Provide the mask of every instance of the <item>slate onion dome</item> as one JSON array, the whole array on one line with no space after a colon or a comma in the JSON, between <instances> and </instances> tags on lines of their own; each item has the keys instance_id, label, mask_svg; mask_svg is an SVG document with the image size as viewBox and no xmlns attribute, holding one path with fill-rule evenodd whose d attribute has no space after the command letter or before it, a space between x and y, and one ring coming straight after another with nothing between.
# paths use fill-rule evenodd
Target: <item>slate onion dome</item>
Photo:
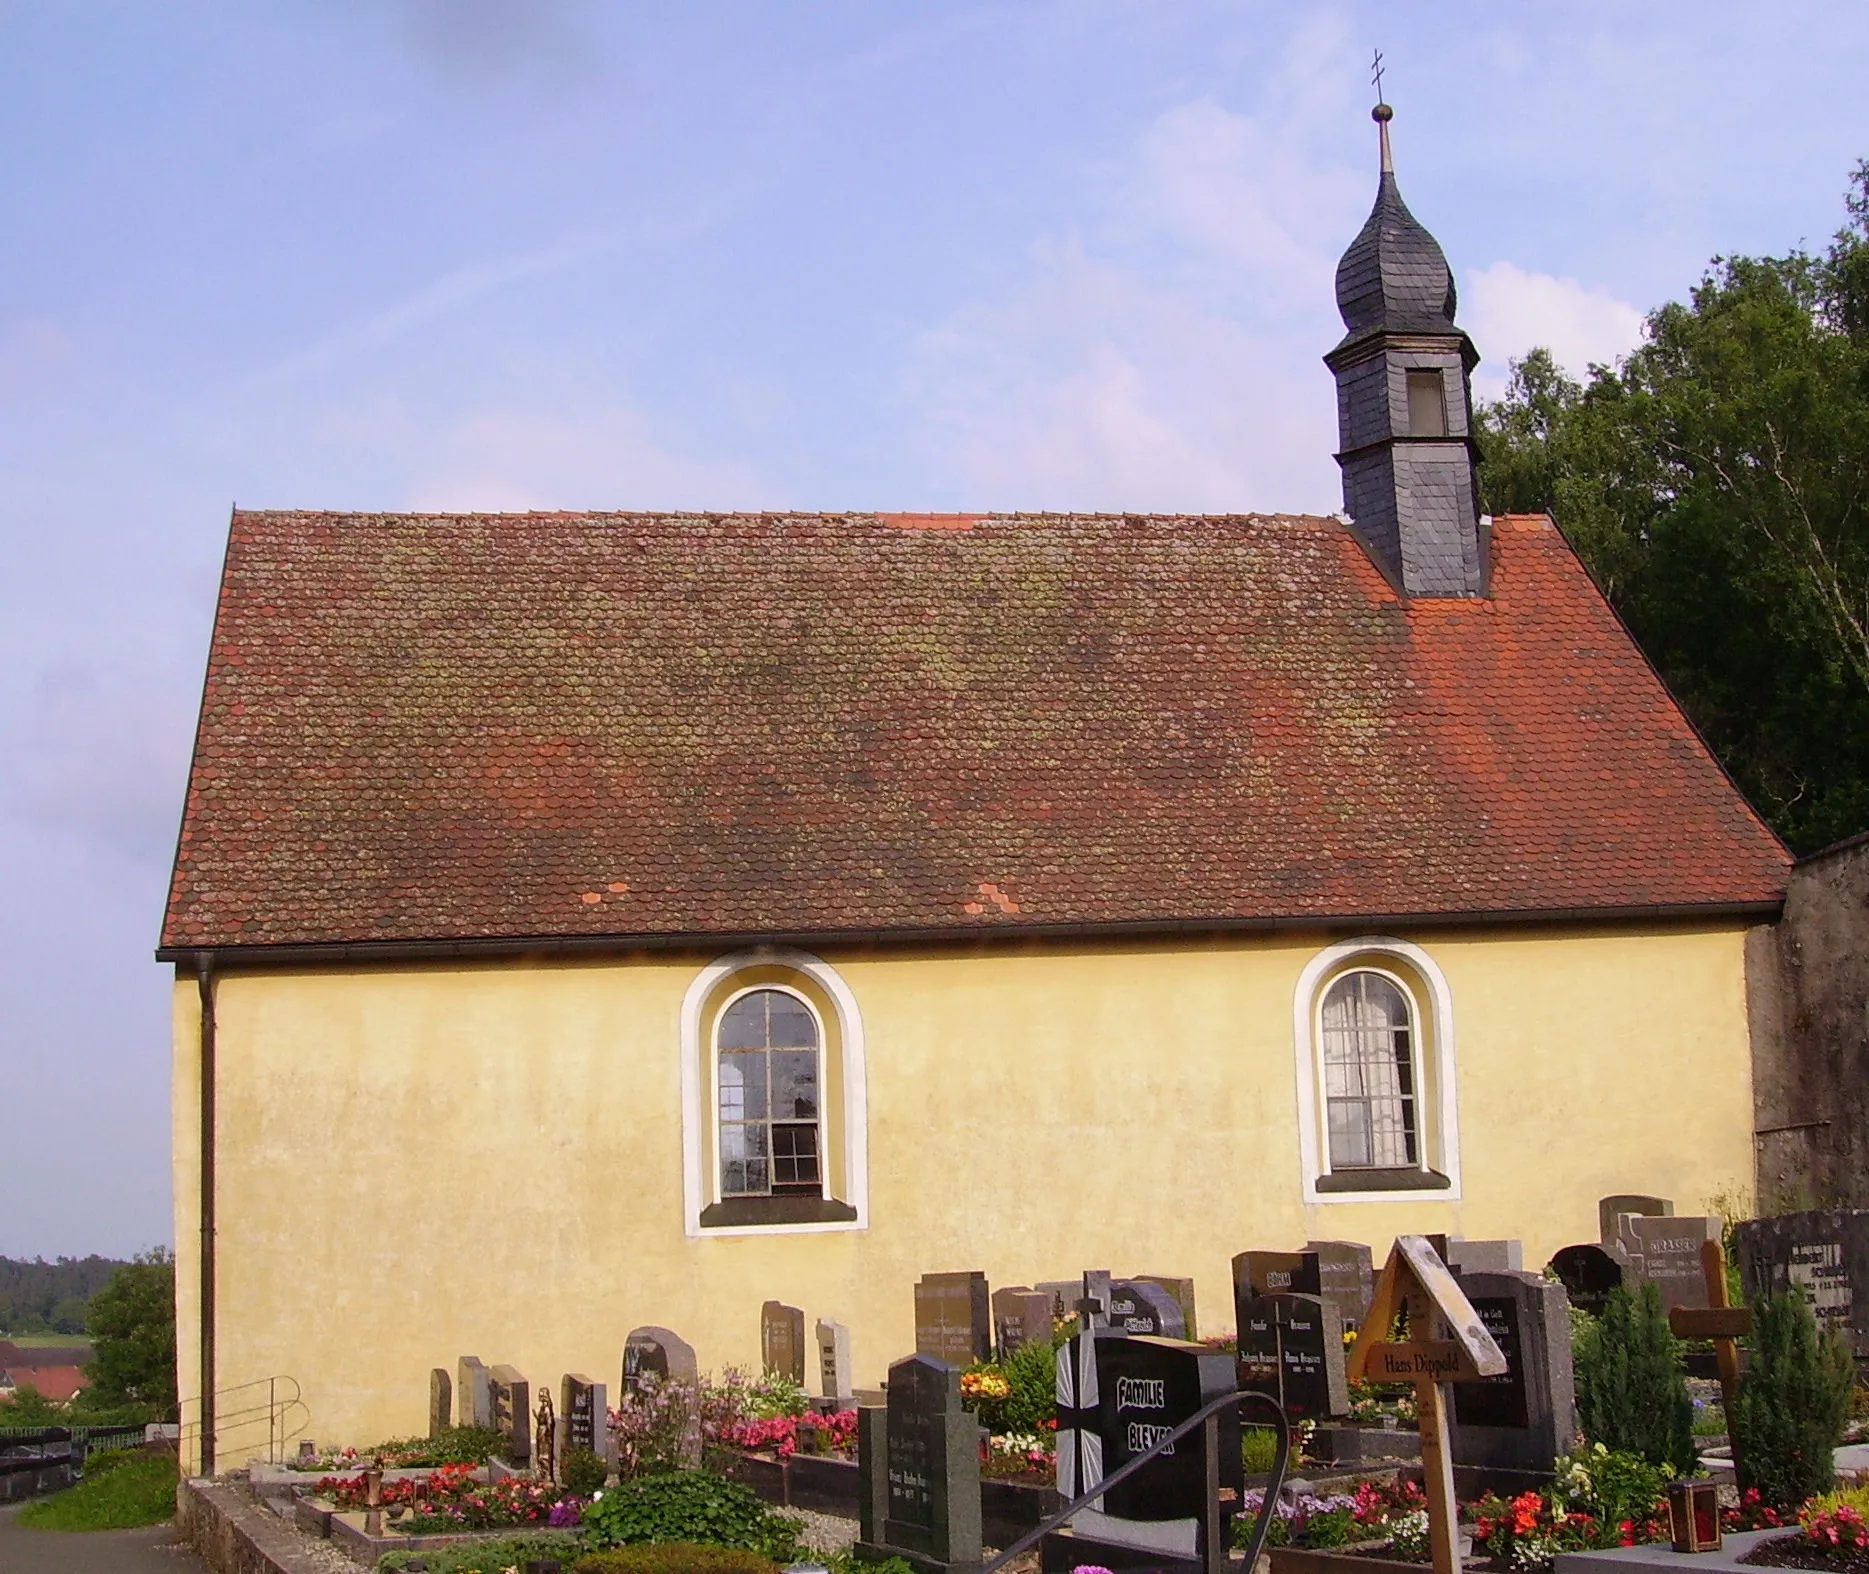
<instances>
[{"instance_id":1,"label":"slate onion dome","mask_svg":"<svg viewBox=\"0 0 1869 1574\"><path fill-rule=\"evenodd\" d=\"M1389 127L1394 110L1381 102L1371 112L1379 128L1381 166L1377 197L1366 223L1345 252L1335 275L1336 302L1347 330L1344 345L1374 333L1459 333L1454 324L1456 297L1455 281L1440 245L1404 204L1394 172Z\"/></svg>"}]
</instances>

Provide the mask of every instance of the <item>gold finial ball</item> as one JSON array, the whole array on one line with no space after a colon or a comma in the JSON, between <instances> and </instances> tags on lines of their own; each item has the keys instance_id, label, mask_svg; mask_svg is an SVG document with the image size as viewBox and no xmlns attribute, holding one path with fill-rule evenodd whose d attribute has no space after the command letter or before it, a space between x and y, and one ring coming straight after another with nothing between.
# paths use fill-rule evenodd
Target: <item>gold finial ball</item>
<instances>
[{"instance_id":1,"label":"gold finial ball","mask_svg":"<svg viewBox=\"0 0 1869 1574\"><path fill-rule=\"evenodd\" d=\"M1378 103L1372 110L1372 119L1379 123L1385 123L1393 119L1394 110L1385 103Z\"/></svg>"}]
</instances>

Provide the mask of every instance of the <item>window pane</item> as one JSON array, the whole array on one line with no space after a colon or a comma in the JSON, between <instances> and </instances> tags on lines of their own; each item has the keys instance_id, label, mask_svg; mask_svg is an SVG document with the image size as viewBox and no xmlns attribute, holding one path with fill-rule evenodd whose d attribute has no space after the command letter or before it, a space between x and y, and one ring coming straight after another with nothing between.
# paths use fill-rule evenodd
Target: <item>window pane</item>
<instances>
[{"instance_id":1,"label":"window pane","mask_svg":"<svg viewBox=\"0 0 1869 1574\"><path fill-rule=\"evenodd\" d=\"M773 1176L775 1184L816 1184L819 1180L817 1144L817 1126L813 1125L775 1125L772 1130L773 1142Z\"/></svg>"},{"instance_id":2,"label":"window pane","mask_svg":"<svg viewBox=\"0 0 1869 1574\"><path fill-rule=\"evenodd\" d=\"M774 1051L772 1058L772 1112L775 1119L815 1119L817 1112L817 1057L814 1050L794 1051Z\"/></svg>"},{"instance_id":3,"label":"window pane","mask_svg":"<svg viewBox=\"0 0 1869 1574\"><path fill-rule=\"evenodd\" d=\"M756 992L737 999L722 1016L719 1029L718 1044L721 1049L760 1049L766 1046L765 1010L764 1003L767 992Z\"/></svg>"},{"instance_id":4,"label":"window pane","mask_svg":"<svg viewBox=\"0 0 1869 1574\"><path fill-rule=\"evenodd\" d=\"M1323 1076L1326 1105L1331 1168L1411 1167L1419 1161L1414 1105L1410 1004L1403 992L1390 980L1372 972L1353 972L1333 982L1322 1006Z\"/></svg>"},{"instance_id":5,"label":"window pane","mask_svg":"<svg viewBox=\"0 0 1869 1574\"><path fill-rule=\"evenodd\" d=\"M806 1006L795 997L776 991L766 992L769 1008L769 1043L776 1048L817 1048L817 1037L815 1021Z\"/></svg>"},{"instance_id":6,"label":"window pane","mask_svg":"<svg viewBox=\"0 0 1869 1574\"><path fill-rule=\"evenodd\" d=\"M762 1052L742 1052L721 1055L721 1118L726 1119L764 1119L767 1113L766 1055Z\"/></svg>"}]
</instances>

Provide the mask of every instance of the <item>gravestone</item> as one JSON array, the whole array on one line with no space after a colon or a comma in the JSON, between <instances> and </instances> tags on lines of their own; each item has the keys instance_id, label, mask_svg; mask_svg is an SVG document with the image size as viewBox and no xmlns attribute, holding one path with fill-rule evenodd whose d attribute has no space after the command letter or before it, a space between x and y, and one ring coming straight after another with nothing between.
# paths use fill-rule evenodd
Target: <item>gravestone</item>
<instances>
[{"instance_id":1,"label":"gravestone","mask_svg":"<svg viewBox=\"0 0 1869 1574\"><path fill-rule=\"evenodd\" d=\"M640 1391L644 1376L696 1386L699 1378L698 1365L693 1347L666 1327L651 1325L633 1329L626 1338L621 1376L623 1392L633 1395Z\"/></svg>"},{"instance_id":2,"label":"gravestone","mask_svg":"<svg viewBox=\"0 0 1869 1574\"><path fill-rule=\"evenodd\" d=\"M449 1428L453 1420L453 1385L448 1373L444 1368L431 1369L428 1434L433 1439Z\"/></svg>"},{"instance_id":3,"label":"gravestone","mask_svg":"<svg viewBox=\"0 0 1869 1574\"><path fill-rule=\"evenodd\" d=\"M1067 1281L1040 1281L1034 1284L1034 1291L1052 1297L1054 1317L1076 1316L1079 1302L1084 1292L1081 1280Z\"/></svg>"},{"instance_id":4,"label":"gravestone","mask_svg":"<svg viewBox=\"0 0 1869 1574\"><path fill-rule=\"evenodd\" d=\"M1081 1290L1077 1303L1070 1309L1077 1314L1081 1328L1094 1330L1111 1327L1110 1311L1112 1296L1112 1274L1106 1270L1087 1270L1082 1276Z\"/></svg>"},{"instance_id":5,"label":"gravestone","mask_svg":"<svg viewBox=\"0 0 1869 1574\"><path fill-rule=\"evenodd\" d=\"M1618 1216L1618 1239L1606 1249L1624 1270L1625 1285L1645 1281L1657 1285L1665 1308L1704 1308L1709 1305L1700 1252L1703 1241L1721 1241L1724 1222L1717 1218L1622 1214Z\"/></svg>"},{"instance_id":6,"label":"gravestone","mask_svg":"<svg viewBox=\"0 0 1869 1574\"><path fill-rule=\"evenodd\" d=\"M1458 1284L1507 1360L1505 1374L1453 1384L1452 1447L1455 1464L1525 1471L1550 1471L1555 1459L1568 1451L1576 1430L1568 1300L1563 1287L1537 1274L1518 1272L1463 1272Z\"/></svg>"},{"instance_id":7,"label":"gravestone","mask_svg":"<svg viewBox=\"0 0 1869 1574\"><path fill-rule=\"evenodd\" d=\"M1154 1336L1186 1339L1186 1325L1180 1304L1173 1295L1156 1283L1142 1280L1112 1280L1110 1286L1109 1325L1113 1331L1131 1336Z\"/></svg>"},{"instance_id":8,"label":"gravestone","mask_svg":"<svg viewBox=\"0 0 1869 1574\"><path fill-rule=\"evenodd\" d=\"M1251 1295L1237 1307L1238 1385L1243 1390L1263 1393L1278 1401L1294 1421L1319 1420L1348 1413L1349 1404L1342 1322L1334 1305L1320 1296L1299 1294Z\"/></svg>"},{"instance_id":9,"label":"gravestone","mask_svg":"<svg viewBox=\"0 0 1869 1574\"><path fill-rule=\"evenodd\" d=\"M522 1465L530 1458L531 1448L530 1384L513 1366L502 1364L492 1367L488 1383L491 1425L499 1437L506 1459L515 1466Z\"/></svg>"},{"instance_id":10,"label":"gravestone","mask_svg":"<svg viewBox=\"0 0 1869 1574\"><path fill-rule=\"evenodd\" d=\"M987 1280L983 1272L925 1273L914 1289L916 1352L961 1367L991 1357L992 1331Z\"/></svg>"},{"instance_id":11,"label":"gravestone","mask_svg":"<svg viewBox=\"0 0 1869 1574\"><path fill-rule=\"evenodd\" d=\"M853 1393L853 1369L850 1333L846 1326L833 1320L819 1319L815 1326L821 1394L834 1401L840 1410L850 1404Z\"/></svg>"},{"instance_id":12,"label":"gravestone","mask_svg":"<svg viewBox=\"0 0 1869 1574\"><path fill-rule=\"evenodd\" d=\"M487 1428L492 1426L488 1368L476 1356L462 1356L457 1365L456 1399L458 1424L463 1427Z\"/></svg>"},{"instance_id":13,"label":"gravestone","mask_svg":"<svg viewBox=\"0 0 1869 1574\"><path fill-rule=\"evenodd\" d=\"M859 1460L860 1554L876 1559L899 1554L925 1574L977 1568L982 1557L979 1468L980 1428L961 1403L959 1367L919 1353L889 1367L886 1407L859 1411Z\"/></svg>"},{"instance_id":14,"label":"gravestone","mask_svg":"<svg viewBox=\"0 0 1869 1574\"><path fill-rule=\"evenodd\" d=\"M1236 1309L1243 1299L1261 1296L1284 1294L1321 1295L1321 1259L1316 1252L1290 1252L1248 1251L1237 1254L1232 1260Z\"/></svg>"},{"instance_id":15,"label":"gravestone","mask_svg":"<svg viewBox=\"0 0 1869 1574\"><path fill-rule=\"evenodd\" d=\"M1233 1362L1224 1354L1184 1340L1087 1332L1076 1335L1058 1351L1057 1491L1068 1500L1088 1492L1234 1387ZM1237 1411L1220 1414L1218 1460L1208 1460L1203 1428L1177 1440L1150 1463L1072 1518L1070 1531L1048 1534L1041 1548L1042 1569L1133 1565L1137 1550L1198 1568L1212 1549L1224 1558L1230 1509L1209 1492L1210 1480L1236 1504L1243 1483Z\"/></svg>"},{"instance_id":16,"label":"gravestone","mask_svg":"<svg viewBox=\"0 0 1869 1574\"><path fill-rule=\"evenodd\" d=\"M1623 1285L1623 1270L1601 1246L1581 1243L1561 1248L1552 1256L1550 1267L1564 1287L1572 1305L1595 1316L1601 1316L1610 1291Z\"/></svg>"},{"instance_id":17,"label":"gravestone","mask_svg":"<svg viewBox=\"0 0 1869 1574\"><path fill-rule=\"evenodd\" d=\"M1858 1361L1869 1361L1869 1212L1854 1210L1811 1210L1742 1222L1736 1229L1736 1249L1742 1284L1748 1299L1783 1293L1794 1285L1805 1292L1821 1329L1835 1329L1848 1339ZM1855 1294L1857 1285L1865 1286L1865 1296Z\"/></svg>"},{"instance_id":18,"label":"gravestone","mask_svg":"<svg viewBox=\"0 0 1869 1574\"><path fill-rule=\"evenodd\" d=\"M1005 1358L1028 1343L1049 1343L1052 1337L1054 1297L1046 1292L1014 1287L993 1292L991 1306L995 1346L1000 1357Z\"/></svg>"},{"instance_id":19,"label":"gravestone","mask_svg":"<svg viewBox=\"0 0 1869 1574\"><path fill-rule=\"evenodd\" d=\"M1359 1242L1324 1240L1307 1242L1304 1250L1318 1258L1319 1293L1336 1307L1346 1329L1360 1329L1370 1303L1375 1275L1371 1248Z\"/></svg>"},{"instance_id":20,"label":"gravestone","mask_svg":"<svg viewBox=\"0 0 1869 1574\"><path fill-rule=\"evenodd\" d=\"M1599 1243L1608 1249L1618 1236L1618 1218L1622 1215L1632 1215L1665 1217L1674 1215L1674 1204L1670 1199L1640 1194L1618 1194L1599 1199Z\"/></svg>"},{"instance_id":21,"label":"gravestone","mask_svg":"<svg viewBox=\"0 0 1869 1574\"><path fill-rule=\"evenodd\" d=\"M1183 1332L1178 1336L1193 1341L1198 1338L1195 1290L1194 1281L1190 1278L1154 1275L1136 1275L1133 1282L1158 1286L1174 1299L1181 1310Z\"/></svg>"},{"instance_id":22,"label":"gravestone","mask_svg":"<svg viewBox=\"0 0 1869 1574\"><path fill-rule=\"evenodd\" d=\"M582 1374L563 1374L560 1387L560 1415L558 1419L558 1480L562 1482L564 1458L569 1451L583 1449L596 1454L608 1464L612 1463L612 1449L608 1426L607 1397L605 1386Z\"/></svg>"},{"instance_id":23,"label":"gravestone","mask_svg":"<svg viewBox=\"0 0 1869 1574\"><path fill-rule=\"evenodd\" d=\"M771 1299L761 1306L761 1350L763 1371L789 1379L802 1387L805 1380L806 1363L805 1342L805 1318L802 1310Z\"/></svg>"},{"instance_id":24,"label":"gravestone","mask_svg":"<svg viewBox=\"0 0 1869 1574\"><path fill-rule=\"evenodd\" d=\"M1522 1244L1518 1239L1476 1240L1450 1238L1448 1245L1448 1265L1463 1273L1485 1272L1489 1273L1520 1272L1524 1269Z\"/></svg>"}]
</instances>

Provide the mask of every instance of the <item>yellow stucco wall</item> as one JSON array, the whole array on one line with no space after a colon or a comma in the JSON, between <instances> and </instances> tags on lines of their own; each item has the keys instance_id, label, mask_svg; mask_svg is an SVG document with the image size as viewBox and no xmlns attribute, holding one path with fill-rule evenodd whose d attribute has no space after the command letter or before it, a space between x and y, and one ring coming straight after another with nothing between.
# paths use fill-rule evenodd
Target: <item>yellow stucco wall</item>
<instances>
[{"instance_id":1,"label":"yellow stucco wall","mask_svg":"<svg viewBox=\"0 0 1869 1574\"><path fill-rule=\"evenodd\" d=\"M304 1387L311 1437L350 1444L424 1429L428 1370L469 1352L549 1381L577 1369L616 1385L624 1335L637 1324L664 1323L694 1342L704 1367L758 1364L758 1305L773 1297L852 1326L857 1383L871 1387L913 1343L911 1286L923 1271L983 1268L994 1286L1074 1275L1086 1267L1194 1276L1203 1332L1231 1331L1229 1256L1247 1247L1293 1248L1309 1237L1364 1239L1381 1253L1397 1230L1524 1238L1528 1267L1562 1244L1596 1237L1595 1199L1612 1191L1659 1192L1694 1212L1716 1194L1749 1194L1753 1155L1741 929L1475 930L1413 936L1445 974L1454 1006L1462 1199L1303 1205L1297 1140L1292 992L1324 936L1234 937L1164 943L824 953L856 996L867 1037L871 1224L863 1232L691 1239L682 1223L679 1007L705 955L223 975L218 987L218 1385L291 1373ZM182 1392L196 1393L198 1014L193 979L176 985L175 1171Z\"/></svg>"}]
</instances>

